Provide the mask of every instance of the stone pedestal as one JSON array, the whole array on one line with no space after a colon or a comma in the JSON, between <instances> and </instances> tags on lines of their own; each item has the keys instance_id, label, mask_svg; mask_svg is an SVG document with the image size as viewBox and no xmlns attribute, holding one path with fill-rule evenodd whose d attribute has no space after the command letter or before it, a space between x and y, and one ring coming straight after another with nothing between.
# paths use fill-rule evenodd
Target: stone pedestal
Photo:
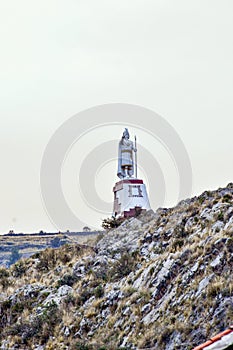
<instances>
[{"instance_id":1,"label":"stone pedestal","mask_svg":"<svg viewBox=\"0 0 233 350\"><path fill-rule=\"evenodd\" d=\"M114 195L114 204L113 213L115 216L130 217L135 216L139 212L150 209L150 206L145 184L144 185L143 180L139 179L127 178L116 183L113 189Z\"/></svg>"}]
</instances>

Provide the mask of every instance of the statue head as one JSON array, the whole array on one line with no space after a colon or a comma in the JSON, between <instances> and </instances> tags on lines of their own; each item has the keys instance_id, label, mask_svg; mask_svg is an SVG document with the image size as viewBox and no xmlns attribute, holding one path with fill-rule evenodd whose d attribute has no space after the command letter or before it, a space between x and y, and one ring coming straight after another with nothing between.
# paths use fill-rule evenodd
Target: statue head
<instances>
[{"instance_id":1,"label":"statue head","mask_svg":"<svg viewBox=\"0 0 233 350\"><path fill-rule=\"evenodd\" d=\"M130 136L127 128L126 127L123 133L123 138L129 139Z\"/></svg>"}]
</instances>

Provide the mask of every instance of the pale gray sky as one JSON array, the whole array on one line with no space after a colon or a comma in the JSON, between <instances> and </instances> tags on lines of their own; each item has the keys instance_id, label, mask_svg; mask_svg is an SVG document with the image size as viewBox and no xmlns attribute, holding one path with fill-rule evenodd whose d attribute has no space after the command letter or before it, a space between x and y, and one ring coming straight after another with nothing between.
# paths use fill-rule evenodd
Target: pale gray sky
<instances>
[{"instance_id":1,"label":"pale gray sky","mask_svg":"<svg viewBox=\"0 0 233 350\"><path fill-rule=\"evenodd\" d=\"M215 189L232 181L233 165L232 159L233 93L233 4L231 0L117 0L82 1L41 0L1 1L0 6L0 113L1 117L0 140L1 149L0 214L0 234L12 229L25 232L44 230L56 230L47 216L41 200L39 179L41 159L47 143L57 128L71 116L87 108L105 103L120 102L142 105L155 111L167 120L179 134L185 145L191 159L193 170L193 195L199 194L206 189ZM83 210L82 220L93 227L100 224L98 217L90 218L93 213ZM106 200L111 201L111 189L101 190L96 181L97 191ZM169 188L177 186L169 182L167 205L174 205L174 198L169 199ZM67 165L67 172L73 173L70 164L76 160L74 152L70 157L71 163ZM75 212L75 198L69 198ZM156 152L156 148L151 143L151 153ZM117 180L114 172L112 184ZM117 139L120 129L116 129Z\"/></svg>"}]
</instances>

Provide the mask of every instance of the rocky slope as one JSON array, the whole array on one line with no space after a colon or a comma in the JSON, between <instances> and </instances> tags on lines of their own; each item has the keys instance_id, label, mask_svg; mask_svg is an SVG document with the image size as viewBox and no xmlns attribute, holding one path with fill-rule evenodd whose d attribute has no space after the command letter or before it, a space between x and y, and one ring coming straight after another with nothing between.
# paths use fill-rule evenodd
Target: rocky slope
<instances>
[{"instance_id":1,"label":"rocky slope","mask_svg":"<svg viewBox=\"0 0 233 350\"><path fill-rule=\"evenodd\" d=\"M200 196L180 202L176 207L169 209L158 209L155 213L151 211L126 221L116 229L105 233L94 247L82 246L75 244L66 245L58 249L48 249L28 259L19 261L8 270L0 269L1 292L0 297L0 349L82 349L159 349L172 350L177 349L188 350L228 327L233 321L233 184L229 184L226 188L211 192L207 191Z\"/></svg>"}]
</instances>

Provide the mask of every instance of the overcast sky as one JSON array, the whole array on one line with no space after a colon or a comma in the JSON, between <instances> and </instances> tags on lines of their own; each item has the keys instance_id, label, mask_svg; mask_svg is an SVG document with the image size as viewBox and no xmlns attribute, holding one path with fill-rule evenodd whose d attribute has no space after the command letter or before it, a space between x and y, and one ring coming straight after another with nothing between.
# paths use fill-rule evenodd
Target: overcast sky
<instances>
[{"instance_id":1,"label":"overcast sky","mask_svg":"<svg viewBox=\"0 0 233 350\"><path fill-rule=\"evenodd\" d=\"M1 117L0 140L1 149L0 214L0 234L13 229L17 232L30 232L42 229L56 231L56 227L50 222L43 205L40 190L40 166L45 147L58 127L76 113L92 106L115 102L137 104L153 110L167 120L181 137L189 154L193 170L193 196L207 189L215 189L232 181L233 165L232 159L233 99L233 0L98 0L66 0L20 0L0 0L0 113ZM117 179L115 172L110 178L114 164L104 170L108 175L108 186L102 191L100 180L96 180L97 191L103 199L110 202L112 198L112 187ZM83 206L82 221L92 227L99 227L102 218ZM75 147L67 159L67 173L72 177L72 166L78 157ZM175 197L169 198L169 189L177 186L168 179L166 206L175 205ZM67 193L73 212L77 211L75 200ZM98 133L94 136L99 145L108 133L107 129L97 141ZM117 126L115 139L119 138L122 128ZM156 154L156 145L151 141L151 152ZM77 207L81 206L81 198L77 197Z\"/></svg>"}]
</instances>

